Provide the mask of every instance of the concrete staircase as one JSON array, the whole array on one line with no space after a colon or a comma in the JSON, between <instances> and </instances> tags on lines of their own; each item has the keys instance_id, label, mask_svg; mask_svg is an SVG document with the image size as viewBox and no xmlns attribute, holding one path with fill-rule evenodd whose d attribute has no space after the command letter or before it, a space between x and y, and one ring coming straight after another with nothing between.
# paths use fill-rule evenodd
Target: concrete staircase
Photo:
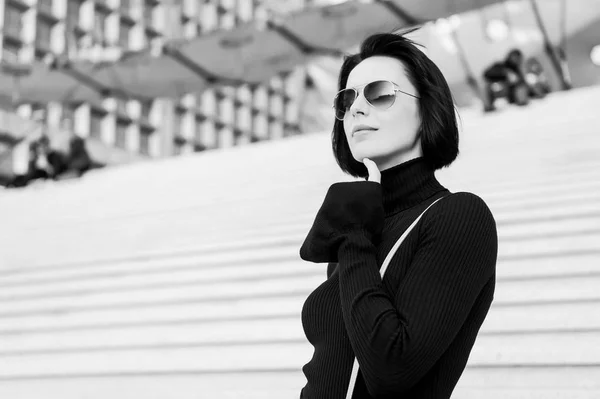
<instances>
[{"instance_id":1,"label":"concrete staircase","mask_svg":"<svg viewBox=\"0 0 600 399\"><path fill-rule=\"evenodd\" d=\"M331 155L328 132L175 159L126 165L90 174L81 179L2 193L0 204L0 397L13 399L200 398L297 398L305 380L300 368L312 358L312 348L305 339L300 320L301 307L308 294L326 279L326 266L301 261L297 252L331 183L352 180L339 171ZM526 108L510 108L485 117L474 111L461 111L463 127L460 159L450 168L439 172L438 179L452 191L473 191L485 199L497 218L500 243L497 290L494 302L453 399L495 398L541 398L588 399L600 397L600 139L599 88L557 94Z\"/></svg>"}]
</instances>

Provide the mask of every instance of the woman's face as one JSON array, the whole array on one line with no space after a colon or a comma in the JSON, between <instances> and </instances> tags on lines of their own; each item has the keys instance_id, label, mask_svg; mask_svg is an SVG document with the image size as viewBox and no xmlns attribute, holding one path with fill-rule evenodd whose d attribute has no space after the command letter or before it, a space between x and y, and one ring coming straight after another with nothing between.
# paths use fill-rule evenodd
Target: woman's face
<instances>
[{"instance_id":1,"label":"woman's face","mask_svg":"<svg viewBox=\"0 0 600 399\"><path fill-rule=\"evenodd\" d=\"M343 124L346 137L353 156L358 162L362 162L364 158L368 158L375 162L381 171L422 155L420 140L415 140L420 126L419 100L403 93L397 91L394 103L390 108L382 110L371 106L365 99L363 92L364 85L377 80L388 80L396 84L396 88L413 95L418 96L417 91L409 80L402 63L394 58L383 56L373 56L362 61L353 69L349 75L346 88L356 87L360 93L344 117Z\"/></svg>"}]
</instances>

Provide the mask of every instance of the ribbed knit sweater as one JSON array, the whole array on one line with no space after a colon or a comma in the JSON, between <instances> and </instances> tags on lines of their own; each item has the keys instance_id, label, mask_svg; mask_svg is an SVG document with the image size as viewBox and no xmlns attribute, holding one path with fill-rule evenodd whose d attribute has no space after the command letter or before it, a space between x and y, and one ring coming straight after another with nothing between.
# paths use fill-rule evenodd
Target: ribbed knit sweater
<instances>
[{"instance_id":1,"label":"ribbed knit sweater","mask_svg":"<svg viewBox=\"0 0 600 399\"><path fill-rule=\"evenodd\" d=\"M360 365L353 398L438 399L449 398L465 367L480 328L489 310L494 294L498 239L495 221L488 207L480 197L467 192L451 193L438 182L431 167L420 157L382 171L381 182L359 181L332 184L300 251L301 258L308 261L328 263L327 279L308 296L302 309L302 323L307 339L314 347L314 356L302 369L308 382L299 394L302 399L344 399L347 391L355 355ZM382 281L379 269L394 243L426 207L439 197L445 197L429 209L396 252Z\"/></svg>"}]
</instances>

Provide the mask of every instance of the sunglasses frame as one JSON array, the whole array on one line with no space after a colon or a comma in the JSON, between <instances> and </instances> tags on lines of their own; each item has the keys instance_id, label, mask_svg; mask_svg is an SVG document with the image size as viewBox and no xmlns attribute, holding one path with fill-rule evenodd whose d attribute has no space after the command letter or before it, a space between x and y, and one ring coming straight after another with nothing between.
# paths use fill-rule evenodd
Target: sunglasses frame
<instances>
[{"instance_id":1,"label":"sunglasses frame","mask_svg":"<svg viewBox=\"0 0 600 399\"><path fill-rule=\"evenodd\" d=\"M394 99L388 108L384 108L378 107L374 105L365 97L366 102L372 107L376 109L383 110L389 109L394 105L396 98L397 93L399 92L419 100L420 97L414 95L406 92L398 88L400 86L395 83L389 80L377 80L361 85L343 89L337 92L334 98L332 107L334 111L335 118L343 122L346 112L343 118L338 118L336 109L336 100L341 93L347 90L353 90L356 96L353 102L354 103L360 94L357 88L363 87L362 91L364 94L364 87L370 84L377 82L386 82L390 83L393 87L394 93Z\"/></svg>"}]
</instances>

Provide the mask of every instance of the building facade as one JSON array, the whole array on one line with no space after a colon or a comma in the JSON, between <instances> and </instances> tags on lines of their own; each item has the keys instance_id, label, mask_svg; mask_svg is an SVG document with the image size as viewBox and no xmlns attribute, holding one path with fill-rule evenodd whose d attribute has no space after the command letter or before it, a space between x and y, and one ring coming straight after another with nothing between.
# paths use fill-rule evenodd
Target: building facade
<instances>
[{"instance_id":1,"label":"building facade","mask_svg":"<svg viewBox=\"0 0 600 399\"><path fill-rule=\"evenodd\" d=\"M98 103L75 103L64 97L46 104L30 104L18 102L17 113L26 118L36 118L49 127L71 131L80 136L104 143L107 147L139 156L159 157L240 145L252 142L279 138L300 133L299 117L305 82L305 70L301 67L275 77L261 86L217 87L198 93L190 93L176 100L159 98L144 103L130 98L106 98ZM59 54L74 60L101 58L103 54L118 49L133 51L148 48L159 53L164 41L175 38L191 38L219 29L227 29L262 16L267 12L261 1L251 0L0 0L0 20L4 23L0 34L0 61L26 63L35 60L49 63Z\"/></svg>"}]
</instances>

